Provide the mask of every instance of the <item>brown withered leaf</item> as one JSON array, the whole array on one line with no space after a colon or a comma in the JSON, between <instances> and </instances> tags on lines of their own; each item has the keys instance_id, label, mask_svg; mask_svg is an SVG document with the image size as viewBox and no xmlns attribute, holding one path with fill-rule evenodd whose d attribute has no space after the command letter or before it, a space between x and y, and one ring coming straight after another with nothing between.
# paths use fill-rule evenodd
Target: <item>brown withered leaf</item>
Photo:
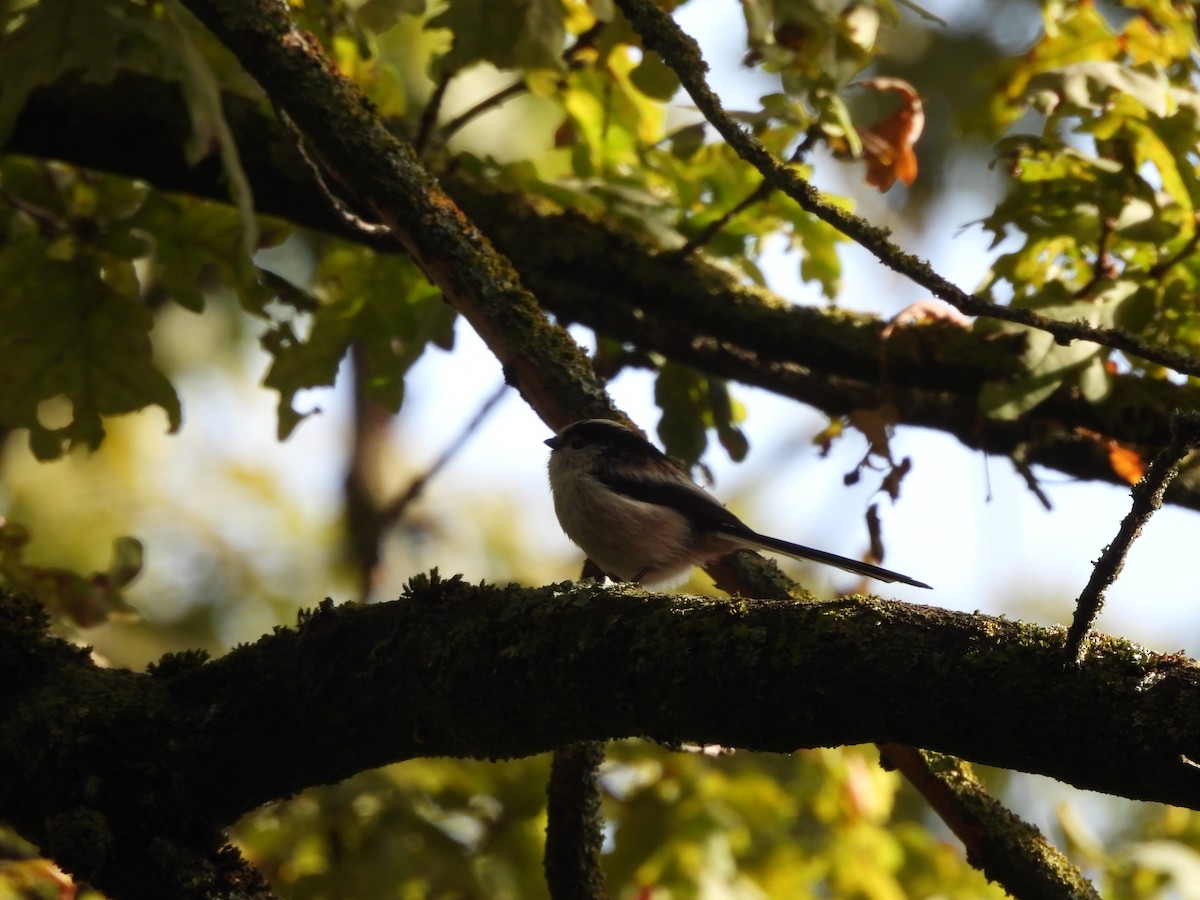
<instances>
[{"instance_id":1,"label":"brown withered leaf","mask_svg":"<svg viewBox=\"0 0 1200 900\"><path fill-rule=\"evenodd\" d=\"M882 193L890 189L898 179L908 187L915 182L918 172L917 158L913 149L923 130L925 120L922 101L919 94L907 81L893 77L879 77L856 82L857 86L879 91L895 92L901 96L901 107L868 127L855 126L863 147L863 157L867 164L866 181Z\"/></svg>"},{"instance_id":2,"label":"brown withered leaf","mask_svg":"<svg viewBox=\"0 0 1200 900\"><path fill-rule=\"evenodd\" d=\"M847 417L851 425L858 430L866 437L869 444L869 455L874 455L891 461L890 438L890 430L899 420L899 412L895 405L886 402L873 409L856 409L851 411Z\"/></svg>"},{"instance_id":3,"label":"brown withered leaf","mask_svg":"<svg viewBox=\"0 0 1200 900\"><path fill-rule=\"evenodd\" d=\"M1077 427L1074 432L1095 442L1107 453L1112 471L1129 484L1137 484L1145 474L1145 462L1139 452L1091 429Z\"/></svg>"}]
</instances>

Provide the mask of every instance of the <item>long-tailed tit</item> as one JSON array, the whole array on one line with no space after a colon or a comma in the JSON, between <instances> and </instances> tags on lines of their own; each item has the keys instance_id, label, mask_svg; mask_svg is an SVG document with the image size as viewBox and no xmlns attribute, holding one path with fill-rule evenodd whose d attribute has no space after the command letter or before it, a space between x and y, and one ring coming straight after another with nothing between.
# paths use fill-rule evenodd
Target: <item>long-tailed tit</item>
<instances>
[{"instance_id":1,"label":"long-tailed tit","mask_svg":"<svg viewBox=\"0 0 1200 900\"><path fill-rule=\"evenodd\" d=\"M741 548L759 549L826 564L879 580L929 588L927 584L883 568L756 533L677 468L663 453L630 428L613 421L592 418L571 424L545 442L551 449L549 476L556 513L564 531L606 575L616 580L652 584L667 583L686 575L692 568Z\"/></svg>"}]
</instances>

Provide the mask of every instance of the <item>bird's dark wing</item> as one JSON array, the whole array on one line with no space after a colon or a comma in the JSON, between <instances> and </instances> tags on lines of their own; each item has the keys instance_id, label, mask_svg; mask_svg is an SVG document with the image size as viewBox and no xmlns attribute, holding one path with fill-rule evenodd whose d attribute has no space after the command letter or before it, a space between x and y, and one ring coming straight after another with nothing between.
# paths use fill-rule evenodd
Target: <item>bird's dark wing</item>
<instances>
[{"instance_id":1,"label":"bird's dark wing","mask_svg":"<svg viewBox=\"0 0 1200 900\"><path fill-rule=\"evenodd\" d=\"M700 487L680 478L656 478L651 480L628 476L624 472L612 470L597 474L598 479L616 493L643 502L668 507L676 510L685 516L699 529L725 532L736 535L753 534L736 516Z\"/></svg>"},{"instance_id":2,"label":"bird's dark wing","mask_svg":"<svg viewBox=\"0 0 1200 900\"><path fill-rule=\"evenodd\" d=\"M596 476L614 492L639 501L669 507L687 517L697 531L724 534L747 546L809 560L887 582L899 582L922 588L930 588L928 584L899 573L867 563L756 533L703 489L679 477L647 479L632 477L618 471L610 471Z\"/></svg>"}]
</instances>

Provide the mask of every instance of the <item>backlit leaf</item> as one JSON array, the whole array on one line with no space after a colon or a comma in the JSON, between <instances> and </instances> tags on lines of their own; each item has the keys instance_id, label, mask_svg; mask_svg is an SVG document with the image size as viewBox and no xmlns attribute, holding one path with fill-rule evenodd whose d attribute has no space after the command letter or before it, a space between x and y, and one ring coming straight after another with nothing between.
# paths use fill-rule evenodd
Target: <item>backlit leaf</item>
<instances>
[{"instance_id":1,"label":"backlit leaf","mask_svg":"<svg viewBox=\"0 0 1200 900\"><path fill-rule=\"evenodd\" d=\"M562 0L450 0L446 9L428 22L428 28L448 28L453 34L452 48L441 61L441 66L451 72L458 72L482 61L501 69L565 71L562 58L566 37Z\"/></svg>"},{"instance_id":2,"label":"backlit leaf","mask_svg":"<svg viewBox=\"0 0 1200 900\"><path fill-rule=\"evenodd\" d=\"M105 433L101 418L157 405L165 409L172 432L181 424L181 407L173 386L154 364L149 334L154 320L136 293L136 281L127 263L99 265L83 248L57 259L50 255L51 247L32 236L0 247L0 382L7 387L0 395L0 420L10 427L30 428L32 445L39 458L51 458L77 443L95 450ZM63 421L47 426L38 417L42 402L62 397L70 404Z\"/></svg>"}]
</instances>

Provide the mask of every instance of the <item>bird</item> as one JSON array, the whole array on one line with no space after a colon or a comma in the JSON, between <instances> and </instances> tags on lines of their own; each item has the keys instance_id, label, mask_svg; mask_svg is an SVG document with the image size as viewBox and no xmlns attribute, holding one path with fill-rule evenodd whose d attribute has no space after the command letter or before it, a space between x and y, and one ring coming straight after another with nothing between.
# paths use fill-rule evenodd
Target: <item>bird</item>
<instances>
[{"instance_id":1,"label":"bird","mask_svg":"<svg viewBox=\"0 0 1200 900\"><path fill-rule=\"evenodd\" d=\"M739 549L761 550L832 566L881 581L929 589L930 585L894 571L755 532L692 480L663 453L634 429L610 419L586 419L570 424L543 443L551 448L548 470L555 511L562 529L611 580L655 586L679 582L695 567Z\"/></svg>"}]
</instances>

